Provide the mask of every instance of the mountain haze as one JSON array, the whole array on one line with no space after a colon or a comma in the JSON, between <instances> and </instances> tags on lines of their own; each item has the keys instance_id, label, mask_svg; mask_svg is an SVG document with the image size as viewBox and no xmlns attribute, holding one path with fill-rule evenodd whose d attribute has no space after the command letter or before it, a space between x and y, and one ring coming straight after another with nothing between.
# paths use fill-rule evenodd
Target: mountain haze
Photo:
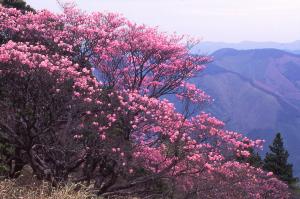
<instances>
[{"instance_id":1,"label":"mountain haze","mask_svg":"<svg viewBox=\"0 0 300 199\"><path fill-rule=\"evenodd\" d=\"M290 153L290 160L294 165L295 174L300 176L300 81L300 55L293 54L282 50L272 49L238 50L228 48L219 50L212 54L214 62L208 65L206 70L197 78L192 80L197 84L203 88L210 95L214 98L214 102L208 107L208 111L213 113L227 123L227 128L241 132L252 138L262 138L266 140L264 149L268 150L268 146L274 138L276 132L282 132L285 144Z\"/></svg>"}]
</instances>

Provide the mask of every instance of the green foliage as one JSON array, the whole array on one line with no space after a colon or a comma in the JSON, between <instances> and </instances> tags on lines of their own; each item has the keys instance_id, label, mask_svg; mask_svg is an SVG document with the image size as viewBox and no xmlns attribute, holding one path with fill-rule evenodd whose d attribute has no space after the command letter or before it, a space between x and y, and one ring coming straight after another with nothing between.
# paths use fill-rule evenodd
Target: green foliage
<instances>
[{"instance_id":1,"label":"green foliage","mask_svg":"<svg viewBox=\"0 0 300 199\"><path fill-rule=\"evenodd\" d=\"M21 0L0 0L0 4L1 4L6 7L13 8L15 8L19 10L26 11L34 11L33 7L32 9L29 5L27 5L25 1Z\"/></svg>"},{"instance_id":2,"label":"green foliage","mask_svg":"<svg viewBox=\"0 0 300 199\"><path fill-rule=\"evenodd\" d=\"M288 184L292 184L298 180L297 178L293 177L293 165L288 163L288 156L289 156L288 152L284 147L283 140L280 133L277 133L272 145L269 146L270 150L270 152L266 154L266 156L264 160L264 165L263 167L265 170L273 172L278 178L288 183Z\"/></svg>"},{"instance_id":3,"label":"green foliage","mask_svg":"<svg viewBox=\"0 0 300 199\"><path fill-rule=\"evenodd\" d=\"M12 146L6 143L1 143L0 141L0 176L8 176L9 174L10 169L9 164L9 158L14 154L14 150Z\"/></svg>"}]
</instances>

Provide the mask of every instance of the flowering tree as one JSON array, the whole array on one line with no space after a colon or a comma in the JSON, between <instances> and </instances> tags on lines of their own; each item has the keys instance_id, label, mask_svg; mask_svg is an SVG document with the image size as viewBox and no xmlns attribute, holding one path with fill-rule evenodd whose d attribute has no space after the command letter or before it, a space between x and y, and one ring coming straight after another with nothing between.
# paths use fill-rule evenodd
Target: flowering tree
<instances>
[{"instance_id":1,"label":"flowering tree","mask_svg":"<svg viewBox=\"0 0 300 199\"><path fill-rule=\"evenodd\" d=\"M248 199L257 198L273 198L282 199L289 198L289 195L286 191L286 184L282 182L279 182L277 178L271 173L262 170L262 169L249 166L249 164L242 164L234 161L224 163L217 171L211 173L207 173L201 176L201 178L195 178L194 185L189 191L186 198L244 198Z\"/></svg>"},{"instance_id":2,"label":"flowering tree","mask_svg":"<svg viewBox=\"0 0 300 199\"><path fill-rule=\"evenodd\" d=\"M284 184L263 172L259 172L250 166L241 163L233 162L236 156L249 156L249 148L261 146L262 140L252 141L238 133L224 130L223 123L210 115L202 112L195 116L177 112L173 104L163 97L172 93L180 100L188 100L196 105L210 100L206 94L188 81L192 77L204 69L204 64L211 60L207 57L191 55L185 45L183 38L175 35L171 36L159 32L155 29L137 25L115 14L96 13L86 14L75 9L66 7L63 14L57 15L45 10L34 13L28 12L24 15L17 10L0 7L0 40L3 41L0 50L0 108L2 115L0 122L0 138L16 147L18 156L24 163L31 164L36 174L41 178L51 180L54 184L69 180L93 183L98 193L104 196L134 194L156 197L170 197L180 190L188 196L203 197L208 190L210 195L217 196L230 192L230 183L224 179L229 177L236 180L238 193L252 191L256 198L271 197L281 197L286 194L286 188ZM257 190L252 178L258 178L260 183L268 183L269 186L262 186ZM199 190L209 184L211 188ZM220 191L216 185L225 188Z\"/></svg>"}]
</instances>

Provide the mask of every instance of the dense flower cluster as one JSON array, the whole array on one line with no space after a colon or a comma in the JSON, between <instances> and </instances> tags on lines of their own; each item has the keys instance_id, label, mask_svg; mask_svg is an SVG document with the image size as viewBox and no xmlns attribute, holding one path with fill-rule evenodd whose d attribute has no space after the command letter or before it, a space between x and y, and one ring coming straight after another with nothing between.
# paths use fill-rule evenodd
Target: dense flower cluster
<instances>
[{"instance_id":1,"label":"dense flower cluster","mask_svg":"<svg viewBox=\"0 0 300 199\"><path fill-rule=\"evenodd\" d=\"M103 173L113 167L112 175L117 178L126 177L127 185L117 185L117 180L108 185L101 185L101 193L127 189L149 180L167 178L179 189L195 193L202 197L205 192L215 196L223 194L234 189L249 192L252 198L263 198L267 197L280 198L286 194L286 186L271 175L243 164L234 161L235 156L249 156L248 148L262 147L261 140L252 141L238 133L224 130L222 122L208 114L202 112L192 117L186 117L184 113L177 112L173 104L161 97L168 94L175 94L181 99L188 99L195 103L202 103L210 99L206 94L188 81L192 77L204 69L203 65L211 58L191 55L183 43L182 37L170 36L159 32L155 29L137 25L115 14L96 13L86 14L72 8L66 8L64 14L54 14L48 11L40 11L35 14L29 12L24 14L16 10L0 7L0 35L2 43L0 50L0 75L3 76L13 71L21 77L39 69L58 76L57 83L69 79L73 79L73 98L82 102L85 106L80 113L80 122L75 123L72 127L73 136L69 138L85 146L80 153L88 153L87 157L97 157ZM91 142L89 134L97 134ZM141 176L141 168L147 172ZM61 92L60 88L54 88L57 93ZM207 190L200 190L199 186L203 188L207 186ZM103 174L103 178L111 175ZM223 193L218 189L223 187Z\"/></svg>"}]
</instances>

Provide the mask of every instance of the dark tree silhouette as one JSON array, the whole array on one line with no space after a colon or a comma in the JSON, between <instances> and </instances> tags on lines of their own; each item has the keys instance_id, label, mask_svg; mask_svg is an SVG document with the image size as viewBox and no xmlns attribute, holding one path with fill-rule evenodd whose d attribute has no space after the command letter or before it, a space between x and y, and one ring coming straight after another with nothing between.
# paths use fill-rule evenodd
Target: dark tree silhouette
<instances>
[{"instance_id":1,"label":"dark tree silhouette","mask_svg":"<svg viewBox=\"0 0 300 199\"><path fill-rule=\"evenodd\" d=\"M28 5L27 5L25 1L21 0L0 0L0 4L1 4L6 7L11 8L15 8L19 10L26 11L34 11L34 9Z\"/></svg>"},{"instance_id":2,"label":"dark tree silhouette","mask_svg":"<svg viewBox=\"0 0 300 199\"><path fill-rule=\"evenodd\" d=\"M263 167L265 170L273 172L278 178L290 184L298 180L296 179L298 178L293 177L293 165L288 163L288 155L289 157L288 151L284 148L283 139L280 133L277 133L272 145L269 146L270 150L270 152L266 154L266 156L264 160L264 165Z\"/></svg>"}]
</instances>

